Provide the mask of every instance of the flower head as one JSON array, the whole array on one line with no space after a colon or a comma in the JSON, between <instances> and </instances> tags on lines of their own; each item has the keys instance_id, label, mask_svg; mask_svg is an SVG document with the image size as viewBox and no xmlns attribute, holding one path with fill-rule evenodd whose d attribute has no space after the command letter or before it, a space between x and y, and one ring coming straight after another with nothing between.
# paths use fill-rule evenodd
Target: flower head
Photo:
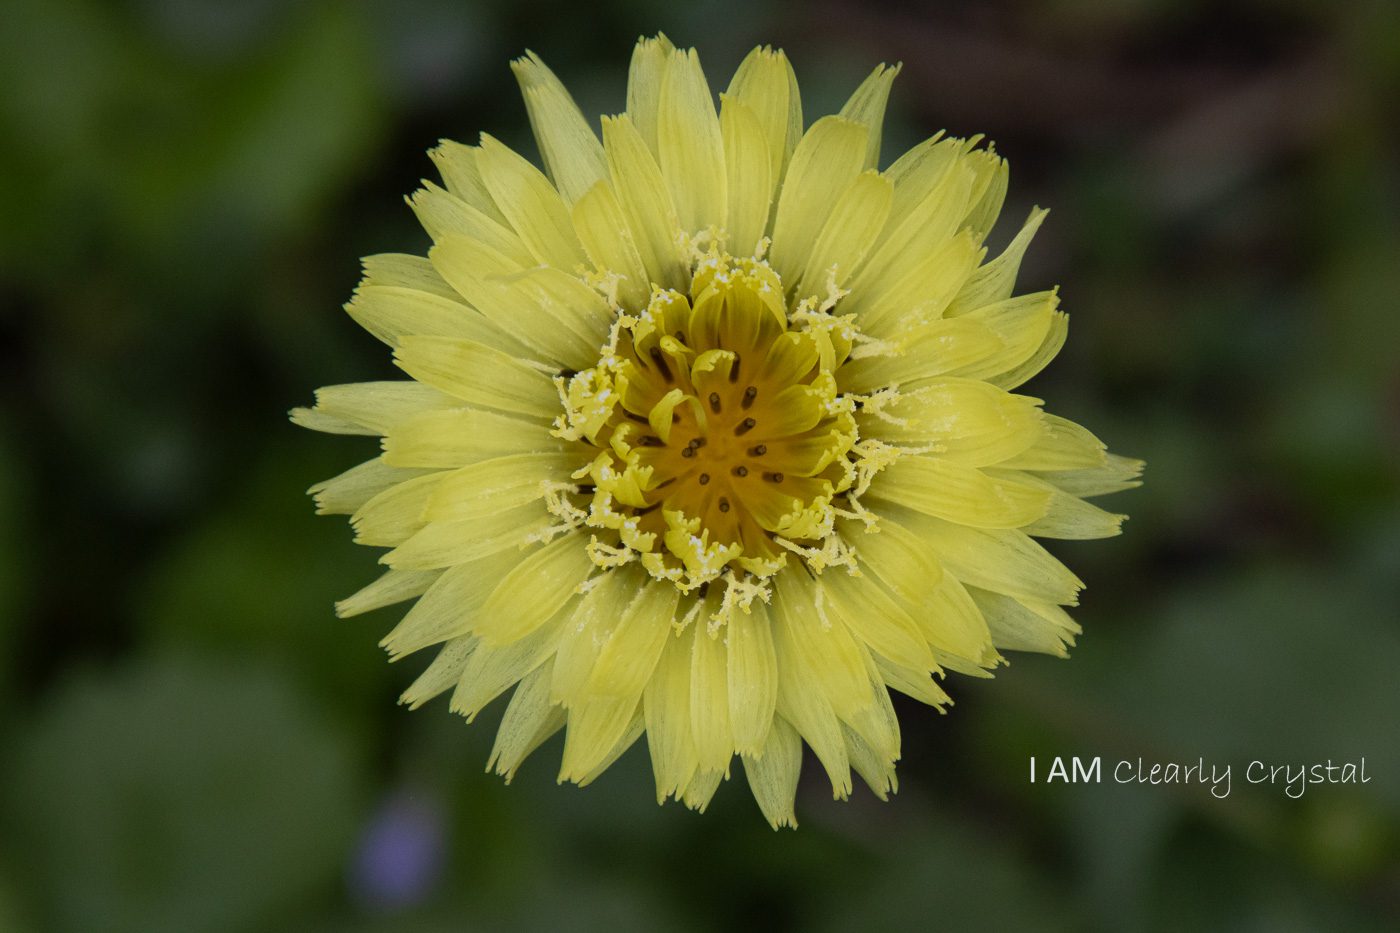
<instances>
[{"instance_id":1,"label":"flower head","mask_svg":"<svg viewBox=\"0 0 1400 933\"><path fill-rule=\"evenodd\" d=\"M383 643L394 657L436 645L437 656L402 698L413 707L451 689L451 707L469 718L513 687L489 765L509 778L533 749L564 728L562 778L587 784L645 733L659 793L703 810L738 756L761 810L774 825L794 824L793 801L805 740L842 798L850 792L852 767L883 798L894 786L900 739L890 688L940 708L950 701L936 680L947 670L982 676L1011 648L1063 655L1078 629L1062 607L1076 604L1080 581L1032 539L1113 536L1122 520L1084 499L1135 485L1141 462L1111 455L1091 433L1011 391L1041 370L1062 346L1068 325L1054 291L1012 296L1018 264L1045 212L1035 210L1007 249L988 262L983 242L1007 191L1007 164L975 141L934 137L878 170L882 115L897 68L877 67L840 112L804 127L796 80L782 51L754 49L716 107L697 56L658 36L635 47L624 115L602 119L600 139L556 77L532 54L514 63L546 171L484 134L478 147L446 142L431 153L447 188L428 183L409 200L434 242L428 256L374 255L347 311L387 345L411 380L326 387L292 419L315 430L383 436L382 455L312 489L321 513L350 513L358 542L388 548L385 575L337 606L343 616L417 599Z\"/></svg>"}]
</instances>

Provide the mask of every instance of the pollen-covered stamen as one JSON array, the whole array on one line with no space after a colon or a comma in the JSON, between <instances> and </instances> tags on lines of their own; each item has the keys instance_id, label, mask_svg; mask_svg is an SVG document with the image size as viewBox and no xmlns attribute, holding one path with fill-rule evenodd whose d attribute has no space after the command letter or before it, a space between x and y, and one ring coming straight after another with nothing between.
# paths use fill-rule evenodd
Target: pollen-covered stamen
<instances>
[{"instance_id":1,"label":"pollen-covered stamen","mask_svg":"<svg viewBox=\"0 0 1400 933\"><path fill-rule=\"evenodd\" d=\"M710 255L696 265L689 298L674 291L657 290L645 311L616 329L598 365L569 381L564 425L573 426L580 416L607 408L607 419L577 433L601 452L590 469L594 486L588 524L617 531L620 546L635 549L650 573L692 593L713 580L743 573L762 581L795 555L819 571L845 552L831 542L836 514L849 514L851 484L859 474L851 458L858 439L852 401L839 394L833 370L843 362L845 343L833 351L829 324L809 310L796 319L789 317L778 276L763 262Z\"/></svg>"}]
</instances>

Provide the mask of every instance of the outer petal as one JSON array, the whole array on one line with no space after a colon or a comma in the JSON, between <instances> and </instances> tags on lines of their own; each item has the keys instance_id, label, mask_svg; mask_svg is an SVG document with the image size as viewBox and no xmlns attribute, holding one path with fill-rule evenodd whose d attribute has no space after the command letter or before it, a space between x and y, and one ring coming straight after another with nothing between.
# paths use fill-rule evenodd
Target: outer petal
<instances>
[{"instance_id":1,"label":"outer petal","mask_svg":"<svg viewBox=\"0 0 1400 933\"><path fill-rule=\"evenodd\" d=\"M711 93L694 49L673 52L663 79L658 112L657 145L660 167L665 175L681 228L689 233L724 225L727 217L727 187L724 147Z\"/></svg>"},{"instance_id":2,"label":"outer petal","mask_svg":"<svg viewBox=\"0 0 1400 933\"><path fill-rule=\"evenodd\" d=\"M565 87L539 57L529 51L511 64L526 104L532 129L548 174L566 202L572 204L597 182L607 176L606 160L599 139Z\"/></svg>"}]
</instances>

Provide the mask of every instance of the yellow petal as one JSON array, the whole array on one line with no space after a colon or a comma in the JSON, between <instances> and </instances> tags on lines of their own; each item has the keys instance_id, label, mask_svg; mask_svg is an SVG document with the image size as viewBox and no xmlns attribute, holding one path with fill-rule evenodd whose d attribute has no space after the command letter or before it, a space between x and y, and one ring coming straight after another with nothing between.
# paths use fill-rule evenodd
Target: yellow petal
<instances>
[{"instance_id":1,"label":"yellow petal","mask_svg":"<svg viewBox=\"0 0 1400 933\"><path fill-rule=\"evenodd\" d=\"M510 782L523 760L563 726L565 717L562 708L550 702L550 681L548 665L543 665L526 676L516 687L499 726L487 766Z\"/></svg>"},{"instance_id":2,"label":"yellow petal","mask_svg":"<svg viewBox=\"0 0 1400 933\"><path fill-rule=\"evenodd\" d=\"M806 268L813 244L833 203L861 172L864 166L868 132L865 126L833 115L817 120L802 138L795 151L783 182L775 216L771 263L786 284L798 283Z\"/></svg>"},{"instance_id":3,"label":"yellow petal","mask_svg":"<svg viewBox=\"0 0 1400 933\"><path fill-rule=\"evenodd\" d=\"M647 305L650 293L650 279L621 206L609 182L601 181L586 192L573 206L572 215L575 230L587 255L597 271L614 273L621 277L618 286L618 297L624 308L637 313Z\"/></svg>"},{"instance_id":4,"label":"yellow petal","mask_svg":"<svg viewBox=\"0 0 1400 933\"><path fill-rule=\"evenodd\" d=\"M470 721L483 708L512 685L546 662L557 646L566 616L562 611L524 637L500 647L479 643L469 658L451 700L450 708Z\"/></svg>"},{"instance_id":5,"label":"yellow petal","mask_svg":"<svg viewBox=\"0 0 1400 933\"><path fill-rule=\"evenodd\" d=\"M1056 291L1049 291L1015 297L967 313L951 320L955 322L977 321L1001 338L1001 346L997 351L970 364L958 367L954 374L976 379L988 379L1015 369L1037 354L1051 332L1058 303Z\"/></svg>"},{"instance_id":6,"label":"yellow petal","mask_svg":"<svg viewBox=\"0 0 1400 933\"><path fill-rule=\"evenodd\" d=\"M687 807L698 812L703 813L720 785L727 776L727 771L717 771L699 770L692 777L682 792L681 799Z\"/></svg>"},{"instance_id":7,"label":"yellow petal","mask_svg":"<svg viewBox=\"0 0 1400 933\"><path fill-rule=\"evenodd\" d=\"M943 707L951 702L950 698L933 680L930 672L899 667L888 660L877 657L874 660L883 680L889 687L943 712Z\"/></svg>"},{"instance_id":8,"label":"yellow petal","mask_svg":"<svg viewBox=\"0 0 1400 933\"><path fill-rule=\"evenodd\" d=\"M638 696L651 676L671 629L679 594L675 587L664 582L648 581L637 589L629 605L623 610L618 624L601 650L588 684L589 691L612 696Z\"/></svg>"},{"instance_id":9,"label":"yellow petal","mask_svg":"<svg viewBox=\"0 0 1400 933\"><path fill-rule=\"evenodd\" d=\"M993 227L1006 197L1009 181L1009 167L1005 160L985 149L970 153L967 160L977 176L973 189L968 211L961 226L973 232L980 244Z\"/></svg>"},{"instance_id":10,"label":"yellow petal","mask_svg":"<svg viewBox=\"0 0 1400 933\"><path fill-rule=\"evenodd\" d=\"M693 737L700 769L710 771L725 771L734 753L734 741L729 717L730 701L728 687L728 650L721 632L709 633L703 623L695 623L698 627L692 642L691 691L690 709Z\"/></svg>"},{"instance_id":11,"label":"yellow petal","mask_svg":"<svg viewBox=\"0 0 1400 933\"><path fill-rule=\"evenodd\" d=\"M376 337L391 346L397 346L405 336L441 336L467 339L513 354L528 353L527 345L521 342L510 330L497 326L459 298L448 299L426 292L398 287L370 286L359 288L345 309L354 320Z\"/></svg>"},{"instance_id":12,"label":"yellow petal","mask_svg":"<svg viewBox=\"0 0 1400 933\"><path fill-rule=\"evenodd\" d=\"M488 645L495 646L521 639L549 621L573 597L594 568L581 535L570 532L532 551L496 584L483 606L473 631Z\"/></svg>"},{"instance_id":13,"label":"yellow petal","mask_svg":"<svg viewBox=\"0 0 1400 933\"><path fill-rule=\"evenodd\" d=\"M388 465L383 457L370 460L348 470L337 476L313 485L308 491L314 498L317 515L342 514L351 515L376 495L409 479L424 475L426 471L418 469L403 469Z\"/></svg>"},{"instance_id":14,"label":"yellow petal","mask_svg":"<svg viewBox=\"0 0 1400 933\"><path fill-rule=\"evenodd\" d=\"M884 116L891 86L902 66L898 64L891 66L881 64L865 79L842 108L839 116L866 126L869 130L865 168L870 169L878 167Z\"/></svg>"},{"instance_id":15,"label":"yellow petal","mask_svg":"<svg viewBox=\"0 0 1400 933\"><path fill-rule=\"evenodd\" d=\"M948 241L956 235L965 212L973 181L972 173L955 165L917 208L902 220L898 220L893 210L897 202L892 200L890 217L880 246L872 252L861 272L851 284L852 296L868 290L877 294L881 282L899 282L902 275L917 268L932 254L948 249ZM959 280L946 295L950 301L962 284Z\"/></svg>"},{"instance_id":16,"label":"yellow petal","mask_svg":"<svg viewBox=\"0 0 1400 933\"><path fill-rule=\"evenodd\" d=\"M478 644L474 636L467 635L447 641L433 660L419 677L401 695L399 702L408 706L410 710L418 708L426 702L459 683L467 662Z\"/></svg>"},{"instance_id":17,"label":"yellow petal","mask_svg":"<svg viewBox=\"0 0 1400 933\"><path fill-rule=\"evenodd\" d=\"M942 663L962 673L979 675L982 667L994 666L998 659L986 621L961 581L950 573L945 574L918 618L926 638Z\"/></svg>"},{"instance_id":18,"label":"yellow petal","mask_svg":"<svg viewBox=\"0 0 1400 933\"><path fill-rule=\"evenodd\" d=\"M549 266L522 269L502 255L470 239L452 237L438 243L429 255L444 277L498 329L517 336L534 354L574 369L585 368L594 361L607 335L612 313L601 295L574 276Z\"/></svg>"},{"instance_id":19,"label":"yellow petal","mask_svg":"<svg viewBox=\"0 0 1400 933\"><path fill-rule=\"evenodd\" d=\"M572 780L582 784L587 776L601 765L626 734L638 711L638 699L634 696L604 696L589 694L568 710L565 744L558 781Z\"/></svg>"},{"instance_id":20,"label":"yellow petal","mask_svg":"<svg viewBox=\"0 0 1400 933\"><path fill-rule=\"evenodd\" d=\"M426 257L406 254L377 254L362 258L363 274L359 287L387 286L411 289L458 301L459 296L440 276Z\"/></svg>"},{"instance_id":21,"label":"yellow petal","mask_svg":"<svg viewBox=\"0 0 1400 933\"><path fill-rule=\"evenodd\" d=\"M442 337L414 337L404 337L395 353L395 362L412 377L468 402L508 412L549 419L559 412L558 394L551 380L537 368L497 350L473 341Z\"/></svg>"},{"instance_id":22,"label":"yellow petal","mask_svg":"<svg viewBox=\"0 0 1400 933\"><path fill-rule=\"evenodd\" d=\"M394 467L451 469L493 458L526 453L557 453L563 448L542 424L488 411L463 407L420 414L392 428L384 441L384 463Z\"/></svg>"},{"instance_id":23,"label":"yellow petal","mask_svg":"<svg viewBox=\"0 0 1400 933\"><path fill-rule=\"evenodd\" d=\"M815 675L795 657L795 650L788 639L779 637L776 641L779 665L779 688L776 707L780 718L791 723L811 747L828 775L835 799L843 799L849 796L851 788L849 762L838 719L825 695L811 679Z\"/></svg>"},{"instance_id":24,"label":"yellow petal","mask_svg":"<svg viewBox=\"0 0 1400 933\"><path fill-rule=\"evenodd\" d=\"M675 47L663 33L653 38L641 38L634 48L630 65L627 90L627 116L639 132L644 143L654 155L657 151L658 114L661 88Z\"/></svg>"},{"instance_id":25,"label":"yellow petal","mask_svg":"<svg viewBox=\"0 0 1400 933\"><path fill-rule=\"evenodd\" d=\"M680 227L690 233L725 225L727 214L725 151L711 93L695 50L673 52L663 77L658 108L657 139L658 160L672 197Z\"/></svg>"},{"instance_id":26,"label":"yellow petal","mask_svg":"<svg viewBox=\"0 0 1400 933\"><path fill-rule=\"evenodd\" d=\"M387 488L370 499L351 516L357 543L375 546L395 546L423 527L426 522L424 515L427 503L437 485L445 474L437 472L417 477Z\"/></svg>"},{"instance_id":27,"label":"yellow petal","mask_svg":"<svg viewBox=\"0 0 1400 933\"><path fill-rule=\"evenodd\" d=\"M785 720L777 718L767 732L762 749L743 758L744 769L751 790L762 813L775 830L783 826L797 827L794 804L802 760L801 739L796 730Z\"/></svg>"},{"instance_id":28,"label":"yellow petal","mask_svg":"<svg viewBox=\"0 0 1400 933\"><path fill-rule=\"evenodd\" d=\"M479 559L503 551L519 554L525 546L539 541L546 529L558 521L536 501L512 508L491 510L488 514L467 521L433 521L396 548L383 556L380 561L391 567L409 570L432 570Z\"/></svg>"},{"instance_id":29,"label":"yellow petal","mask_svg":"<svg viewBox=\"0 0 1400 933\"><path fill-rule=\"evenodd\" d=\"M902 666L919 670L932 670L935 666L935 661L915 621L869 576L855 577L839 572L824 573L817 585L823 587L832 605L851 632L874 652Z\"/></svg>"},{"instance_id":30,"label":"yellow petal","mask_svg":"<svg viewBox=\"0 0 1400 933\"><path fill-rule=\"evenodd\" d=\"M1121 523L1127 519L1127 515L1110 513L1060 489L1034 475L1013 471L1005 471L1002 475L1012 476L1045 489L1052 495L1046 515L1021 529L1026 533L1035 536L1071 540L1085 540L1112 537L1121 533Z\"/></svg>"},{"instance_id":31,"label":"yellow petal","mask_svg":"<svg viewBox=\"0 0 1400 933\"><path fill-rule=\"evenodd\" d=\"M784 52L759 46L749 53L736 71L726 93L752 110L763 130L770 154L770 176L775 186L783 176L785 168L803 132L803 118L796 77Z\"/></svg>"},{"instance_id":32,"label":"yellow petal","mask_svg":"<svg viewBox=\"0 0 1400 933\"><path fill-rule=\"evenodd\" d=\"M689 281L689 268L680 247L680 231L675 208L661 171L638 131L627 117L603 119L603 139L614 184L638 250L651 281L664 287L685 290Z\"/></svg>"},{"instance_id":33,"label":"yellow petal","mask_svg":"<svg viewBox=\"0 0 1400 933\"><path fill-rule=\"evenodd\" d=\"M829 281L839 286L845 285L875 243L888 215L893 188L892 183L871 169L859 175L846 189L835 203L811 250L804 278L796 293L800 296L825 296Z\"/></svg>"},{"instance_id":34,"label":"yellow petal","mask_svg":"<svg viewBox=\"0 0 1400 933\"><path fill-rule=\"evenodd\" d=\"M1016 530L983 530L964 526L911 512L901 512L900 520L925 539L936 552L947 573L978 587L1028 599L1073 605L1084 584L1061 563L1025 534Z\"/></svg>"},{"instance_id":35,"label":"yellow petal","mask_svg":"<svg viewBox=\"0 0 1400 933\"><path fill-rule=\"evenodd\" d=\"M316 390L316 405L314 409L293 409L292 421L300 425L334 433L373 435L387 435L394 428L422 412L450 408L458 403L432 387L409 381L360 383L325 387Z\"/></svg>"},{"instance_id":36,"label":"yellow petal","mask_svg":"<svg viewBox=\"0 0 1400 933\"><path fill-rule=\"evenodd\" d=\"M926 456L905 456L880 473L872 484L868 495L959 524L980 528L1016 528L1042 517L1049 505L1050 493L1019 480L991 476L983 471Z\"/></svg>"},{"instance_id":37,"label":"yellow petal","mask_svg":"<svg viewBox=\"0 0 1400 933\"><path fill-rule=\"evenodd\" d=\"M567 206L546 177L527 160L487 134L483 134L478 162L485 185L517 234L537 261L568 271L584 261L584 255L575 235Z\"/></svg>"},{"instance_id":38,"label":"yellow petal","mask_svg":"<svg viewBox=\"0 0 1400 933\"><path fill-rule=\"evenodd\" d=\"M1037 400L1008 393L980 381L941 376L915 390L903 393L892 403L882 407L881 414L898 421L893 423L876 415L861 413L857 420L863 435L868 433L890 442L926 449L931 456L968 466L1000 465L1026 451L1041 439L1045 430Z\"/></svg>"},{"instance_id":39,"label":"yellow petal","mask_svg":"<svg viewBox=\"0 0 1400 933\"><path fill-rule=\"evenodd\" d=\"M1098 467L1087 469L1040 473L1041 477L1069 494L1087 498L1129 489L1141 485L1140 477L1145 465L1143 461L1114 454L1108 454L1106 463Z\"/></svg>"},{"instance_id":40,"label":"yellow petal","mask_svg":"<svg viewBox=\"0 0 1400 933\"><path fill-rule=\"evenodd\" d=\"M971 173L970 182L976 179L976 171L966 164L967 155L980 139L944 138L941 132L918 144L903 154L885 172L895 184L895 192L890 221L892 228L901 225L912 215L927 207L934 192L949 183L950 173ZM958 218L960 222L965 215L967 206L965 202Z\"/></svg>"},{"instance_id":41,"label":"yellow petal","mask_svg":"<svg viewBox=\"0 0 1400 933\"><path fill-rule=\"evenodd\" d=\"M775 185L773 154L761 122L751 107L734 97L723 94L721 101L720 122L724 148L728 213L726 225L729 251L740 258L755 255L760 238L765 235Z\"/></svg>"},{"instance_id":42,"label":"yellow petal","mask_svg":"<svg viewBox=\"0 0 1400 933\"><path fill-rule=\"evenodd\" d=\"M897 791L898 784L893 761L885 757L850 726L843 723L842 732L848 756L852 767L863 779L878 799L886 802L890 793Z\"/></svg>"},{"instance_id":43,"label":"yellow petal","mask_svg":"<svg viewBox=\"0 0 1400 933\"><path fill-rule=\"evenodd\" d=\"M490 591L495 575L506 572L516 559L515 555L496 554L481 560L456 566L442 573L404 617L380 642L393 660L432 645L468 634L477 613Z\"/></svg>"},{"instance_id":44,"label":"yellow petal","mask_svg":"<svg viewBox=\"0 0 1400 933\"><path fill-rule=\"evenodd\" d=\"M1106 444L1079 424L1058 416L1047 414L1043 419L1041 430L1034 444L1018 455L1007 459L1001 466L1020 470L1053 471L1084 470L1102 466L1108 458Z\"/></svg>"},{"instance_id":45,"label":"yellow petal","mask_svg":"<svg viewBox=\"0 0 1400 933\"><path fill-rule=\"evenodd\" d=\"M373 582L345 599L337 602L335 608L338 617L347 618L420 596L441 576L440 571L411 571L390 569Z\"/></svg>"},{"instance_id":46,"label":"yellow petal","mask_svg":"<svg viewBox=\"0 0 1400 933\"><path fill-rule=\"evenodd\" d=\"M620 620L615 606L629 599L648 578L634 564L606 572L597 577L578 605L573 617L565 628L552 668L551 696L557 702L569 707L583 701L588 683L595 667L599 653Z\"/></svg>"},{"instance_id":47,"label":"yellow petal","mask_svg":"<svg viewBox=\"0 0 1400 933\"><path fill-rule=\"evenodd\" d=\"M482 242L522 264L530 264L535 259L521 238L505 223L504 218L499 221L476 207L430 183L425 183L425 187L411 195L409 202L423 227L435 242L449 236L469 236Z\"/></svg>"},{"instance_id":48,"label":"yellow petal","mask_svg":"<svg viewBox=\"0 0 1400 933\"><path fill-rule=\"evenodd\" d=\"M493 220L504 230L509 231L509 223L492 198L483 181L477 160L480 149L476 146L469 146L452 140L442 140L437 147L429 151L428 155L437 167L449 192L456 198Z\"/></svg>"},{"instance_id":49,"label":"yellow petal","mask_svg":"<svg viewBox=\"0 0 1400 933\"><path fill-rule=\"evenodd\" d=\"M869 392L888 386L916 386L921 382L969 368L1001 351L1001 338L978 321L962 318L953 320L936 320L913 330L901 337L897 356L871 356L854 360L837 371L838 382L843 391Z\"/></svg>"},{"instance_id":50,"label":"yellow petal","mask_svg":"<svg viewBox=\"0 0 1400 933\"><path fill-rule=\"evenodd\" d=\"M607 177L606 161L598 138L566 88L537 55L527 50L527 54L511 63L526 104L532 130L549 176L567 203L573 204L598 181Z\"/></svg>"},{"instance_id":51,"label":"yellow petal","mask_svg":"<svg viewBox=\"0 0 1400 933\"><path fill-rule=\"evenodd\" d=\"M856 313L861 327L868 334L882 337L898 335L942 318L949 303L977 267L982 253L969 235L959 234L903 264L893 266L883 275L876 277L860 274L850 284L850 293L840 305L842 313Z\"/></svg>"},{"instance_id":52,"label":"yellow petal","mask_svg":"<svg viewBox=\"0 0 1400 933\"><path fill-rule=\"evenodd\" d=\"M943 571L935 553L921 537L889 515L881 514L879 524L870 530L861 522L847 519L838 521L838 529L856 551L862 567L867 569L904 600L915 605L921 604L939 584Z\"/></svg>"},{"instance_id":53,"label":"yellow petal","mask_svg":"<svg viewBox=\"0 0 1400 933\"><path fill-rule=\"evenodd\" d=\"M893 788L893 764L899 759L901 742L899 724L887 689L871 656L866 654L866 676L870 683L873 702L860 710L856 715L843 720L843 737L852 764L878 795ZM859 761L852 754L852 750L861 757Z\"/></svg>"},{"instance_id":54,"label":"yellow petal","mask_svg":"<svg viewBox=\"0 0 1400 933\"><path fill-rule=\"evenodd\" d=\"M1000 648L1012 650L1031 651L1063 657L1069 656L1065 647L1074 645L1074 636L1082 630L1063 610L1053 604L1024 602L1008 596L974 588L969 588L970 594L988 623L994 643Z\"/></svg>"},{"instance_id":55,"label":"yellow petal","mask_svg":"<svg viewBox=\"0 0 1400 933\"><path fill-rule=\"evenodd\" d=\"M649 749L654 771L658 804L668 796L679 794L695 774L698 762L691 730L690 701L690 651L695 628L692 624L677 636L668 637L660 659L644 691L644 716Z\"/></svg>"},{"instance_id":56,"label":"yellow petal","mask_svg":"<svg viewBox=\"0 0 1400 933\"><path fill-rule=\"evenodd\" d=\"M570 473L586 463L586 453L562 450L557 452L516 454L479 461L443 475L425 505L423 515L428 521L446 523L489 521L494 513L513 510L523 505L536 502L544 497L544 484L567 482Z\"/></svg>"},{"instance_id":57,"label":"yellow petal","mask_svg":"<svg viewBox=\"0 0 1400 933\"><path fill-rule=\"evenodd\" d=\"M983 265L968 279L951 304L947 312L948 316L956 316L1011 297L1024 253L1049 212L1035 207L1019 232L997 258Z\"/></svg>"},{"instance_id":58,"label":"yellow petal","mask_svg":"<svg viewBox=\"0 0 1400 933\"><path fill-rule=\"evenodd\" d=\"M640 707L633 710L632 716L622 734L603 758L585 774L572 778L580 788L593 782L638 740L646 729Z\"/></svg>"},{"instance_id":59,"label":"yellow petal","mask_svg":"<svg viewBox=\"0 0 1400 933\"><path fill-rule=\"evenodd\" d=\"M790 658L809 675L808 686L827 698L836 715L844 717L871 703L870 686L866 679L863 652L854 639L844 620L835 613L828 612L824 581L814 582L803 573L782 573L775 578L775 642L780 658Z\"/></svg>"},{"instance_id":60,"label":"yellow petal","mask_svg":"<svg viewBox=\"0 0 1400 933\"><path fill-rule=\"evenodd\" d=\"M1008 390L1018 387L1039 373L1056 357L1066 341L1068 329L1068 315L1057 310L1053 312L1049 330L1038 348L1021 363L988 379L989 383Z\"/></svg>"},{"instance_id":61,"label":"yellow petal","mask_svg":"<svg viewBox=\"0 0 1400 933\"><path fill-rule=\"evenodd\" d=\"M766 606L755 601L748 614L734 614L727 624L727 666L729 715L735 750L746 755L760 755L769 739L769 730L773 722L777 691L778 673L772 634L772 615Z\"/></svg>"}]
</instances>

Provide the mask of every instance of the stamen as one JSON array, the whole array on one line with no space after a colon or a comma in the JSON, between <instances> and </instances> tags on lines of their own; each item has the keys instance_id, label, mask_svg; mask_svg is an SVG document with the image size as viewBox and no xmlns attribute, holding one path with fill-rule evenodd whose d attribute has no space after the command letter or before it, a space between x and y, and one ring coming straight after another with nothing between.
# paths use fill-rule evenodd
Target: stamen
<instances>
[{"instance_id":1,"label":"stamen","mask_svg":"<svg viewBox=\"0 0 1400 933\"><path fill-rule=\"evenodd\" d=\"M638 440L638 446L658 447L665 445L660 438L653 435L643 435Z\"/></svg>"},{"instance_id":2,"label":"stamen","mask_svg":"<svg viewBox=\"0 0 1400 933\"><path fill-rule=\"evenodd\" d=\"M681 456L685 458L693 458L695 455L695 448L688 446L681 451Z\"/></svg>"},{"instance_id":3,"label":"stamen","mask_svg":"<svg viewBox=\"0 0 1400 933\"><path fill-rule=\"evenodd\" d=\"M741 407L746 410L751 407L757 395L757 387L750 385L745 389L741 403Z\"/></svg>"},{"instance_id":4,"label":"stamen","mask_svg":"<svg viewBox=\"0 0 1400 933\"><path fill-rule=\"evenodd\" d=\"M783 482L784 476L781 472L765 472L762 477L767 481L774 483L779 483Z\"/></svg>"},{"instance_id":5,"label":"stamen","mask_svg":"<svg viewBox=\"0 0 1400 933\"><path fill-rule=\"evenodd\" d=\"M703 486L708 484L710 480L710 475L707 473L701 473L698 477L698 483Z\"/></svg>"},{"instance_id":6,"label":"stamen","mask_svg":"<svg viewBox=\"0 0 1400 933\"><path fill-rule=\"evenodd\" d=\"M741 436L747 433L756 426L756 422L753 417L746 418L736 427L734 432L736 436Z\"/></svg>"},{"instance_id":7,"label":"stamen","mask_svg":"<svg viewBox=\"0 0 1400 933\"><path fill-rule=\"evenodd\" d=\"M715 392L711 392L708 398L709 404L713 412L717 414L721 412L721 403L720 396Z\"/></svg>"},{"instance_id":8,"label":"stamen","mask_svg":"<svg viewBox=\"0 0 1400 933\"><path fill-rule=\"evenodd\" d=\"M749 471L747 467L740 464L733 469L733 474L739 477L744 477L748 475Z\"/></svg>"},{"instance_id":9,"label":"stamen","mask_svg":"<svg viewBox=\"0 0 1400 933\"><path fill-rule=\"evenodd\" d=\"M720 497L718 503L719 512L725 513L729 512L731 507L727 497Z\"/></svg>"},{"instance_id":10,"label":"stamen","mask_svg":"<svg viewBox=\"0 0 1400 933\"><path fill-rule=\"evenodd\" d=\"M740 355L735 351L729 375L729 382L736 383L739 377Z\"/></svg>"},{"instance_id":11,"label":"stamen","mask_svg":"<svg viewBox=\"0 0 1400 933\"><path fill-rule=\"evenodd\" d=\"M650 357L657 367L666 381L671 382L673 377L670 369L661 351L658 347L652 347L649 352Z\"/></svg>"},{"instance_id":12,"label":"stamen","mask_svg":"<svg viewBox=\"0 0 1400 933\"><path fill-rule=\"evenodd\" d=\"M765 444L760 444L753 447L748 450L749 455L756 457L762 456L767 453L767 448Z\"/></svg>"}]
</instances>

